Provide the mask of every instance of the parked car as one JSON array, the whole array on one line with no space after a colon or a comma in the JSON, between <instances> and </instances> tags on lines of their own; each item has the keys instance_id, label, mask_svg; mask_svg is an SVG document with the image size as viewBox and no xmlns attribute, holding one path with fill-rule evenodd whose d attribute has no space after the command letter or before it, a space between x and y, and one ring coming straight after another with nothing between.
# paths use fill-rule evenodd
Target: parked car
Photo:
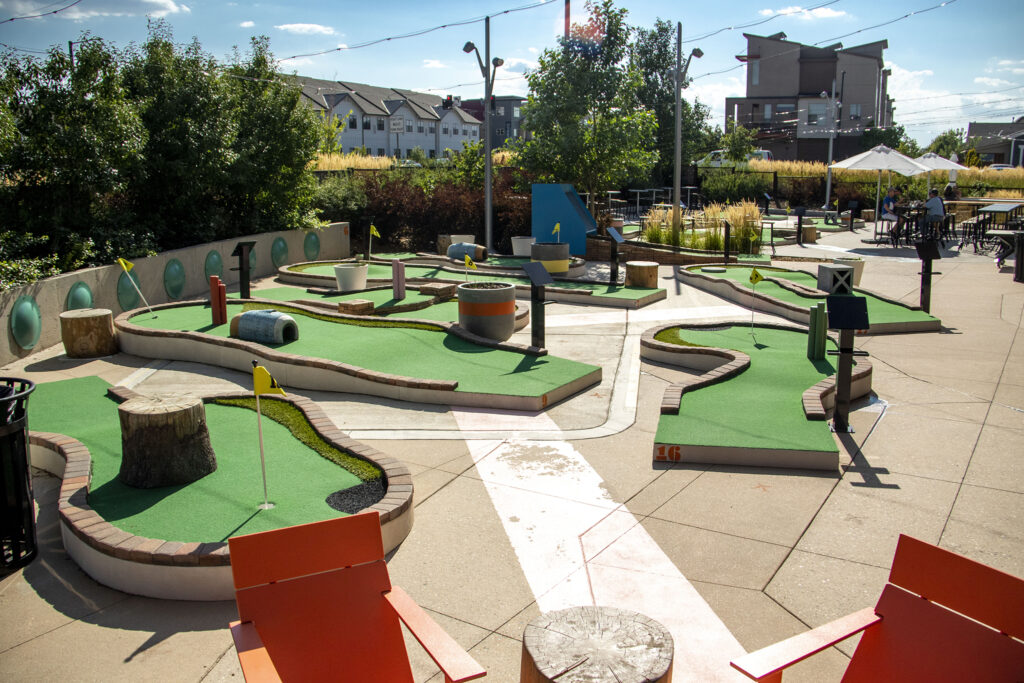
<instances>
[{"instance_id":1,"label":"parked car","mask_svg":"<svg viewBox=\"0 0 1024 683\"><path fill-rule=\"evenodd\" d=\"M399 168L422 168L422 164L413 160L409 159L402 159L398 160L396 166Z\"/></svg>"},{"instance_id":2,"label":"parked car","mask_svg":"<svg viewBox=\"0 0 1024 683\"><path fill-rule=\"evenodd\" d=\"M700 167L712 167L731 166L735 164L727 158L725 150L714 150L695 163ZM747 155L747 161L755 159L766 161L771 161L775 159L770 151L762 149L757 149Z\"/></svg>"},{"instance_id":3,"label":"parked car","mask_svg":"<svg viewBox=\"0 0 1024 683\"><path fill-rule=\"evenodd\" d=\"M1007 164L992 164L987 167L988 170L1013 170L1014 166Z\"/></svg>"}]
</instances>

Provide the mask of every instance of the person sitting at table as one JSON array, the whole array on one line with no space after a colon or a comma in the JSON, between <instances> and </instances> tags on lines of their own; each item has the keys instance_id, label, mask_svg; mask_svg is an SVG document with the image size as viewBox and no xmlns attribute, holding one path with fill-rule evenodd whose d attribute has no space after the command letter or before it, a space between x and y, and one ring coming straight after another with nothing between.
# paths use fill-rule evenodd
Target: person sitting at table
<instances>
[{"instance_id":1,"label":"person sitting at table","mask_svg":"<svg viewBox=\"0 0 1024 683\"><path fill-rule=\"evenodd\" d=\"M886 196L882 199L882 220L894 221L898 220L895 209L898 198L896 188L889 186Z\"/></svg>"},{"instance_id":2,"label":"person sitting at table","mask_svg":"<svg viewBox=\"0 0 1024 683\"><path fill-rule=\"evenodd\" d=\"M926 231L924 236L929 239L937 239L941 237L941 228L945 218L945 207L943 201L939 196L938 189L932 188L929 194L929 198L925 203L926 214L925 217L925 225Z\"/></svg>"}]
</instances>

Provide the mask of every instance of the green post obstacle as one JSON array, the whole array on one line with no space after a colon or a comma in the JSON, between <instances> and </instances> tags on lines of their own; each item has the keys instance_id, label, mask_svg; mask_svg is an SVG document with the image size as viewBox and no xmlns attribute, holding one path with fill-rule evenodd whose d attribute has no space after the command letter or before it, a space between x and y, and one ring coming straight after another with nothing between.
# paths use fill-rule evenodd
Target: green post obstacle
<instances>
[{"instance_id":1,"label":"green post obstacle","mask_svg":"<svg viewBox=\"0 0 1024 683\"><path fill-rule=\"evenodd\" d=\"M809 360L821 360L825 358L827 322L825 306L825 302L820 302L810 308L810 317L808 331L807 356Z\"/></svg>"}]
</instances>

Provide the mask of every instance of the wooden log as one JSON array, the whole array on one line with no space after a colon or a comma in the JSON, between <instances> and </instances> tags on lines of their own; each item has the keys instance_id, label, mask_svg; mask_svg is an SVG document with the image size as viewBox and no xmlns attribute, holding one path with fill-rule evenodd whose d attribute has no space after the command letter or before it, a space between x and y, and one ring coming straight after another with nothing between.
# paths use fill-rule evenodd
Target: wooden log
<instances>
[{"instance_id":1,"label":"wooden log","mask_svg":"<svg viewBox=\"0 0 1024 683\"><path fill-rule=\"evenodd\" d=\"M671 635L663 625L639 613L608 607L580 606L543 614L531 621L525 629L522 648L521 683L538 683L550 681L561 683L668 683L671 679L674 644Z\"/></svg>"},{"instance_id":2,"label":"wooden log","mask_svg":"<svg viewBox=\"0 0 1024 683\"><path fill-rule=\"evenodd\" d=\"M158 396L138 396L122 403L118 409L122 433L122 459L119 478L125 484L139 488L151 488L191 483L216 470L217 464L210 441L205 416L205 408L200 398L184 394L171 394Z\"/></svg>"},{"instance_id":3,"label":"wooden log","mask_svg":"<svg viewBox=\"0 0 1024 683\"><path fill-rule=\"evenodd\" d=\"M645 288L657 288L658 274L658 263L647 261L627 261L626 266L626 274L625 285L629 286Z\"/></svg>"},{"instance_id":4,"label":"wooden log","mask_svg":"<svg viewBox=\"0 0 1024 683\"><path fill-rule=\"evenodd\" d=\"M93 308L70 310L60 314L61 337L67 356L73 358L92 358L116 354L118 350L111 310Z\"/></svg>"}]
</instances>

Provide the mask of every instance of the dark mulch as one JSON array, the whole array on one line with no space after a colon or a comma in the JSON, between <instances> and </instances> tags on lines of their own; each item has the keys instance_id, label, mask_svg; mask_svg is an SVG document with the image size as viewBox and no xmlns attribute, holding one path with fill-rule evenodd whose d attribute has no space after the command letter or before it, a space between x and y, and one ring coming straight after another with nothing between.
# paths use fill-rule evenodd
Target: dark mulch
<instances>
[{"instance_id":1,"label":"dark mulch","mask_svg":"<svg viewBox=\"0 0 1024 683\"><path fill-rule=\"evenodd\" d=\"M335 510L349 514L354 514L365 508L373 505L382 499L385 493L384 478L364 483L332 493L326 499L326 503Z\"/></svg>"}]
</instances>

